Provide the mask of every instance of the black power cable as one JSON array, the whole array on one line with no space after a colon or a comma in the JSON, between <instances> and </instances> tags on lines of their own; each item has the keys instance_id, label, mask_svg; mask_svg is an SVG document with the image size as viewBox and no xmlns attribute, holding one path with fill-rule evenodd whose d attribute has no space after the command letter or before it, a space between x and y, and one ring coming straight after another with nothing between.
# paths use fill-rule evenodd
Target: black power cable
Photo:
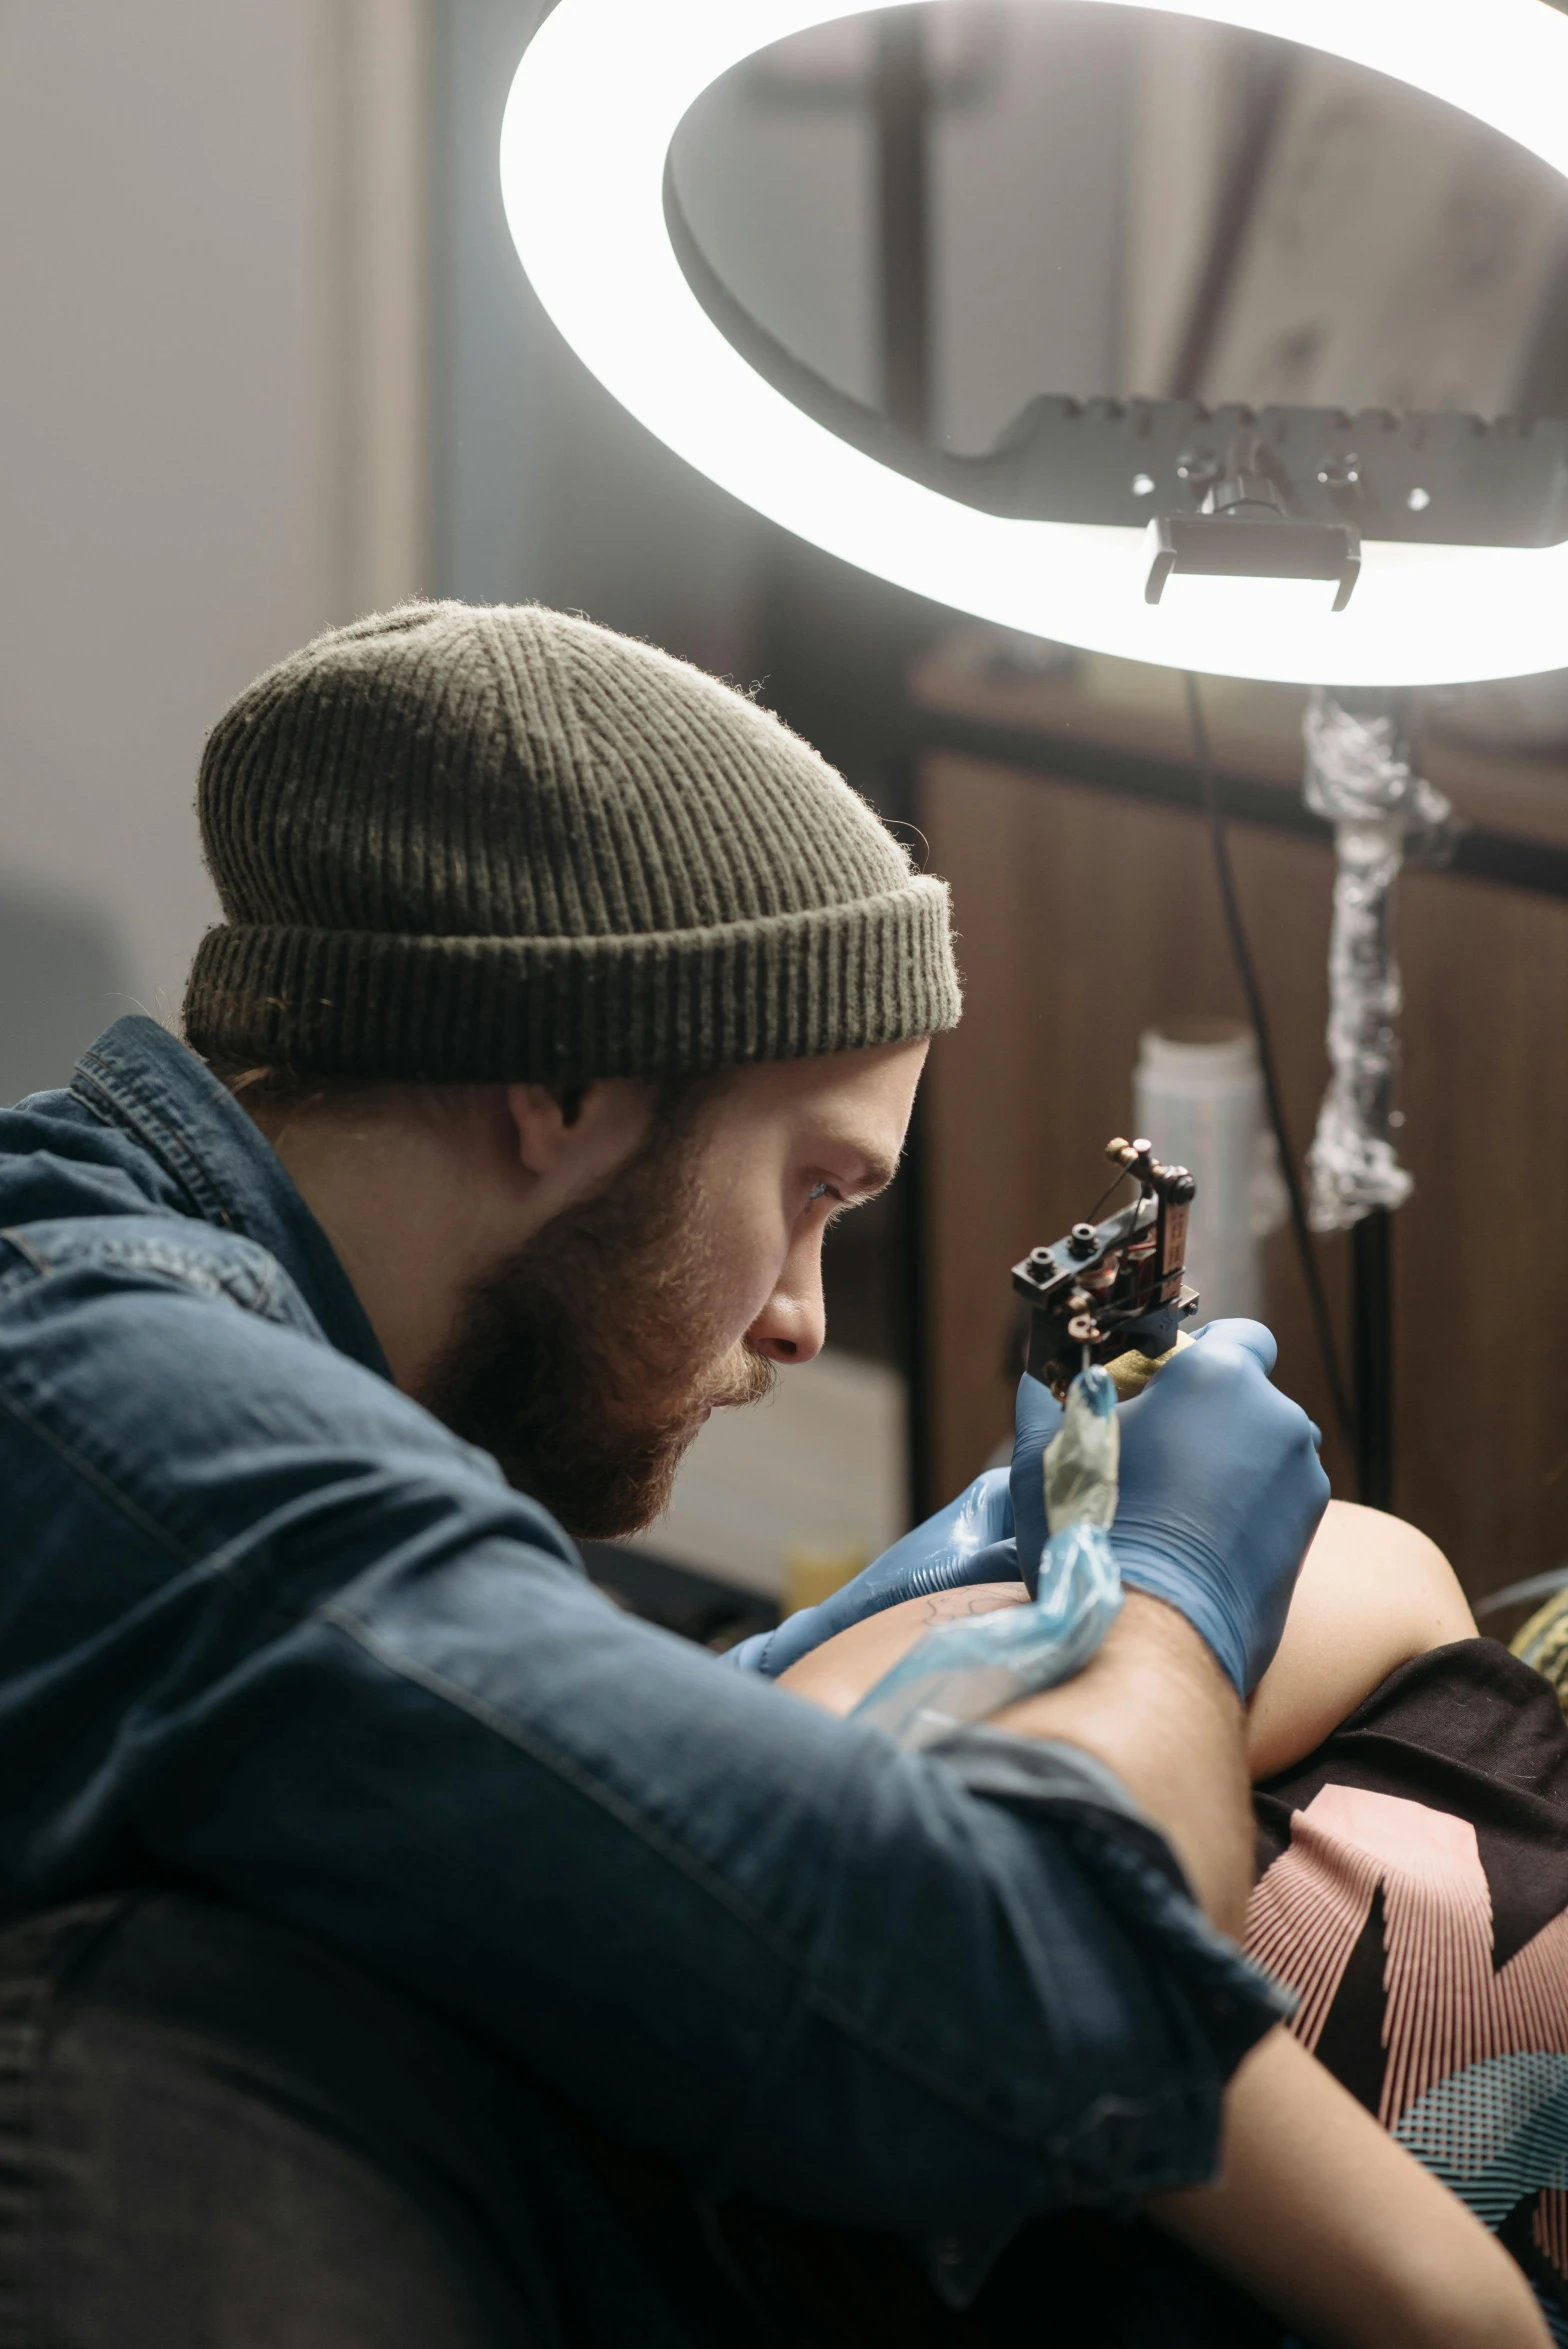
<instances>
[{"instance_id":1,"label":"black power cable","mask_svg":"<svg viewBox=\"0 0 1568 2349\"><path fill-rule=\"evenodd\" d=\"M1308 1294L1317 1342L1337 1423L1347 1443L1355 1445L1355 1412L1341 1370L1295 1157L1291 1146L1269 1026L1241 912L1209 738L1196 675L1184 673L1192 741L1209 829L1216 876L1232 955L1256 1039L1267 1110L1288 1195L1294 1240Z\"/></svg>"}]
</instances>

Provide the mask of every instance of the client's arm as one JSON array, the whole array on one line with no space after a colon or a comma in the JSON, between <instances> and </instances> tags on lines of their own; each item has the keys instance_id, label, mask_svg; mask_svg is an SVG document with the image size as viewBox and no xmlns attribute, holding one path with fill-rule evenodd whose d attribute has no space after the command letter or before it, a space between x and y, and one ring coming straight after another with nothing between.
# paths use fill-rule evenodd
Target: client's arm
<instances>
[{"instance_id":1,"label":"client's arm","mask_svg":"<svg viewBox=\"0 0 1568 2349\"><path fill-rule=\"evenodd\" d=\"M1519 2271L1462 2204L1400 2148L1327 2071L1283 2032L1274 2032L1245 2063L1227 2092L1225 2174L1218 2185L1160 2199L1149 2214L1317 2342L1380 2349L1544 2349L1548 2334ZM1302 1570L1281 1647L1252 1702L1245 1735L1250 1774L1262 1777L1305 1755L1397 1665L1434 1646L1473 1635L1474 1623L1446 1560L1415 1529L1375 1512L1333 1503ZM1084 1675L999 1717L998 1725L1083 1744L1108 1763L1165 1829L1215 1920L1238 1929L1229 1799L1206 1848L1192 1832L1205 1781L1224 1786L1222 1733L1188 1753L1184 1744L1205 1665L1211 1698L1234 1717L1236 1700L1199 1643L1159 1601L1131 1594L1111 1640ZM847 1712L934 1622L1026 1602L1020 1585L993 1583L906 1602L839 1635L794 1665L780 1684L836 1712Z\"/></svg>"},{"instance_id":2,"label":"client's arm","mask_svg":"<svg viewBox=\"0 0 1568 2349\"><path fill-rule=\"evenodd\" d=\"M1347 1503L1331 1502L1300 1571L1280 1648L1250 1702L1245 1730L1248 1770L1254 1780L1268 1777L1308 1753L1400 1664L1439 1645L1477 1635L1473 1618L1453 1570L1433 1543L1401 1520ZM935 1622L1026 1602L1021 1584L973 1585L900 1604L864 1621L812 1651L783 1675L782 1684L835 1712L847 1712Z\"/></svg>"},{"instance_id":3,"label":"client's arm","mask_svg":"<svg viewBox=\"0 0 1568 2349\"><path fill-rule=\"evenodd\" d=\"M987 1725L1013 1734L1080 1745L1111 1769L1169 1839L1202 1907L1223 1930L1239 1935L1251 1879L1252 1834L1239 1700L1205 1644L1175 1610L1141 1593L1130 1593L1105 1645L1077 1677L1010 1708ZM1026 1601L1021 1584L984 1584L903 1602L836 1634L783 1673L778 1685L835 1713L848 1713L927 1630L938 1623Z\"/></svg>"},{"instance_id":4,"label":"client's arm","mask_svg":"<svg viewBox=\"0 0 1568 2349\"><path fill-rule=\"evenodd\" d=\"M1158 2198L1147 2214L1325 2349L1548 2349L1549 2331L1521 2271L1460 2201L1407 2154L1327 2071L1281 2028L1245 2057L1226 2094L1224 2170L1219 2184Z\"/></svg>"},{"instance_id":5,"label":"client's arm","mask_svg":"<svg viewBox=\"0 0 1568 2349\"><path fill-rule=\"evenodd\" d=\"M1280 1637L1291 1590L1328 1493L1310 1421L1269 1382L1275 1342L1259 1324L1214 1324L1120 1414L1119 1525L1131 1528L1117 1555L1136 1564L1138 1582L1102 1647L1076 1678L1005 1710L988 1725L1005 1752L1005 1736L1080 1746L1108 1768L1174 1846L1193 1894L1217 1923L1239 1927L1251 1875L1240 1688L1253 1686ZM924 1629L925 1602L917 1599L864 1620L801 1660L783 1677L795 1694L823 1698L821 1679L830 1647L859 1662L828 1709L846 1711L895 1661L880 1643L903 1622L905 1647Z\"/></svg>"},{"instance_id":6,"label":"client's arm","mask_svg":"<svg viewBox=\"0 0 1568 2349\"><path fill-rule=\"evenodd\" d=\"M1077 1677L1003 1710L986 1725L1016 1736L1074 1744L1104 1763L1162 1831L1176 1854L1201 1907L1222 1930L1239 1936L1252 1877L1252 1829L1239 1700L1205 1643L1181 1616L1160 1600L1133 1592L1100 1651Z\"/></svg>"},{"instance_id":7,"label":"client's arm","mask_svg":"<svg viewBox=\"0 0 1568 2349\"><path fill-rule=\"evenodd\" d=\"M1333 1501L1328 1509L1298 1579L1281 1644L1249 1707L1247 1746L1249 1771L1258 1781L1305 1757L1398 1666L1438 1646L1477 1636L1476 1624L1453 1569L1436 1545L1401 1519L1351 1504Z\"/></svg>"}]
</instances>

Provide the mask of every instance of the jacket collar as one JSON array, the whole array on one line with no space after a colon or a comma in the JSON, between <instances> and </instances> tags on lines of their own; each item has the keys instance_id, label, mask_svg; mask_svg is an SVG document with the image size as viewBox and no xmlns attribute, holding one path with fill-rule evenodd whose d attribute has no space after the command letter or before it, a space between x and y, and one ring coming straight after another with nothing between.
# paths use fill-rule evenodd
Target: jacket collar
<instances>
[{"instance_id":1,"label":"jacket collar","mask_svg":"<svg viewBox=\"0 0 1568 2349\"><path fill-rule=\"evenodd\" d=\"M325 1233L260 1130L200 1059L150 1017L132 1014L118 1021L82 1056L70 1090L94 1115L132 1134L184 1196L193 1215L265 1247L293 1279L334 1348L388 1379L392 1374L367 1316Z\"/></svg>"}]
</instances>

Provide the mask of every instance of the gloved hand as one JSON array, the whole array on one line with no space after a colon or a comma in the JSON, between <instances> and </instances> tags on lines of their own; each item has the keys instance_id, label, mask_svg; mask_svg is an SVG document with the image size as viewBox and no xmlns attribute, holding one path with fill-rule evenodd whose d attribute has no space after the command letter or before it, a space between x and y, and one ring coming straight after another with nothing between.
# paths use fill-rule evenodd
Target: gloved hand
<instances>
[{"instance_id":1,"label":"gloved hand","mask_svg":"<svg viewBox=\"0 0 1568 2349\"><path fill-rule=\"evenodd\" d=\"M822 1604L797 1611L772 1631L757 1634L726 1652L725 1662L773 1677L836 1633L895 1604L962 1585L1018 1578L1008 1471L997 1469L985 1472L952 1502L902 1538Z\"/></svg>"},{"instance_id":2,"label":"gloved hand","mask_svg":"<svg viewBox=\"0 0 1568 2349\"><path fill-rule=\"evenodd\" d=\"M1301 1561L1330 1494L1317 1453L1320 1434L1297 1406L1268 1382L1278 1352L1270 1331L1254 1321L1232 1320L1210 1324L1133 1401L1121 1406L1120 1498L1112 1530L1113 1551L1125 1583L1173 1604L1203 1637L1243 1696L1249 1696L1278 1647Z\"/></svg>"}]
</instances>

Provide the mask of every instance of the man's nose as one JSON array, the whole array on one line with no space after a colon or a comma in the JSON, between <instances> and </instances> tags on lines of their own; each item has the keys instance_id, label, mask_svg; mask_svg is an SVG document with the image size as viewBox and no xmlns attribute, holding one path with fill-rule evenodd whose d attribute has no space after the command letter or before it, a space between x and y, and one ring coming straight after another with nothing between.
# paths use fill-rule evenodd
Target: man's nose
<instances>
[{"instance_id":1,"label":"man's nose","mask_svg":"<svg viewBox=\"0 0 1568 2349\"><path fill-rule=\"evenodd\" d=\"M814 1252L808 1264L789 1264L763 1310L746 1335L753 1350L776 1363L794 1365L810 1361L823 1349L826 1327L819 1252Z\"/></svg>"}]
</instances>

